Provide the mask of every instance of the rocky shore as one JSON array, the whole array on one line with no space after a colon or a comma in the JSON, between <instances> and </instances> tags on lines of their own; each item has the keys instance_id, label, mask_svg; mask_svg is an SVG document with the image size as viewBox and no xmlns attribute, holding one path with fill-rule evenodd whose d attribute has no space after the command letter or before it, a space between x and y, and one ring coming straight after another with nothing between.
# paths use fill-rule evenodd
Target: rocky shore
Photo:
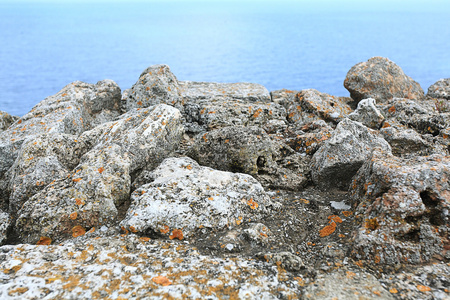
<instances>
[{"instance_id":1,"label":"rocky shore","mask_svg":"<svg viewBox=\"0 0 450 300\"><path fill-rule=\"evenodd\" d=\"M43 100L21 118L0 111L0 299L450 299L450 103L450 79L442 79L430 86L427 93L397 65L386 58L374 57L351 68L343 82L352 97L337 97L311 89L269 91L261 85L249 83L214 83L179 81L166 65L152 66L143 71L131 89L123 91L111 79L89 84L77 81L67 85L60 92Z\"/></svg>"}]
</instances>

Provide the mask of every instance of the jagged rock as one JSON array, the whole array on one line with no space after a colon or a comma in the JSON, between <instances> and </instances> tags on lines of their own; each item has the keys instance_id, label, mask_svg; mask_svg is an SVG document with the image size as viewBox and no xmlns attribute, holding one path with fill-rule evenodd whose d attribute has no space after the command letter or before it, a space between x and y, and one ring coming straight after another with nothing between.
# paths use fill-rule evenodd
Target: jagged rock
<instances>
[{"instance_id":1,"label":"jagged rock","mask_svg":"<svg viewBox=\"0 0 450 300\"><path fill-rule=\"evenodd\" d=\"M351 98L357 101L368 98L374 98L379 104L395 97L420 100L424 99L424 92L418 83L406 75L401 68L387 58L379 57L374 57L365 62L359 63L352 67L347 74L344 83L345 88L350 92Z\"/></svg>"},{"instance_id":2,"label":"jagged rock","mask_svg":"<svg viewBox=\"0 0 450 300\"><path fill-rule=\"evenodd\" d=\"M357 208L359 222L360 226L355 235L353 256L358 259L365 259L382 266L410 263L417 264L428 262L432 259L443 260L450 259L450 248L449 231L450 187L449 183L450 169L450 160L448 156L436 155L404 159L374 150L354 178L352 186L352 198Z\"/></svg>"},{"instance_id":3,"label":"jagged rock","mask_svg":"<svg viewBox=\"0 0 450 300\"><path fill-rule=\"evenodd\" d=\"M201 166L190 158L184 157L182 158L169 158L165 160L152 173L153 182L143 185L132 193L131 200L131 205L124 219L120 224L127 230L140 233L153 232L169 235L171 239L177 238L181 239L193 236L199 228L222 229L226 227L231 228L238 226L242 223L257 220L269 213L274 204L259 183L249 175L244 174L224 172Z\"/></svg>"},{"instance_id":4,"label":"jagged rock","mask_svg":"<svg viewBox=\"0 0 450 300\"><path fill-rule=\"evenodd\" d=\"M85 144L72 135L54 133L56 134L43 134L31 139L27 139L23 144L13 165L7 173L9 184L8 189L10 193L9 202L9 212L14 215L28 199L37 193L53 181L66 177L73 168L78 164L81 157L88 149Z\"/></svg>"},{"instance_id":5,"label":"jagged rock","mask_svg":"<svg viewBox=\"0 0 450 300\"><path fill-rule=\"evenodd\" d=\"M394 296L381 285L374 276L360 269L356 270L351 270L339 269L327 274L321 274L316 277L314 283L307 286L304 290L303 296L307 299L347 299L351 300L372 299L395 299Z\"/></svg>"},{"instance_id":6,"label":"jagged rock","mask_svg":"<svg viewBox=\"0 0 450 300\"><path fill-rule=\"evenodd\" d=\"M419 133L424 134L430 134L434 136L437 136L441 134L441 132L448 128L450 123L450 112L446 113L426 114L415 115L405 121L410 126L416 129Z\"/></svg>"},{"instance_id":7,"label":"jagged rock","mask_svg":"<svg viewBox=\"0 0 450 300\"><path fill-rule=\"evenodd\" d=\"M143 108L159 104L166 104L174 106L180 109L182 106L182 99L180 94L180 90L177 79L170 69L167 65L154 65L149 67L141 73L137 82L133 85L131 89L124 91L122 98L122 106L126 112L135 108Z\"/></svg>"},{"instance_id":8,"label":"jagged rock","mask_svg":"<svg viewBox=\"0 0 450 300\"><path fill-rule=\"evenodd\" d=\"M256 224L251 224L249 228L243 230L243 236L247 239L254 242L265 245L271 238L272 240L272 235L270 230L268 227L261 223L254 223Z\"/></svg>"},{"instance_id":9,"label":"jagged rock","mask_svg":"<svg viewBox=\"0 0 450 300\"><path fill-rule=\"evenodd\" d=\"M362 100L358 103L357 109L348 116L351 120L360 122L364 125L370 128L375 129L379 129L385 118L381 113L376 106L376 102L375 99L370 98Z\"/></svg>"},{"instance_id":10,"label":"jagged rock","mask_svg":"<svg viewBox=\"0 0 450 300\"><path fill-rule=\"evenodd\" d=\"M321 119L322 119L333 124L337 123L348 115L352 110L350 105L351 99L343 97L337 97L326 94L313 89L306 89L308 90L303 90L298 93L295 98L295 102L288 108L288 121L294 123L304 124Z\"/></svg>"},{"instance_id":11,"label":"jagged rock","mask_svg":"<svg viewBox=\"0 0 450 300\"><path fill-rule=\"evenodd\" d=\"M450 78L445 78L447 79L441 79L436 82L428 88L427 96L433 98L450 100Z\"/></svg>"},{"instance_id":12,"label":"jagged rock","mask_svg":"<svg viewBox=\"0 0 450 300\"><path fill-rule=\"evenodd\" d=\"M430 154L432 147L429 143L422 138L421 135L412 129L403 128L399 126L390 126L381 129L380 132L384 138L390 145L392 149L392 154L399 156L407 154L424 155Z\"/></svg>"},{"instance_id":13,"label":"jagged rock","mask_svg":"<svg viewBox=\"0 0 450 300\"><path fill-rule=\"evenodd\" d=\"M111 80L103 80L94 85L76 81L66 86L56 94L47 98L39 103L28 113L13 124L6 130L0 133L0 175L11 167L24 140L45 133L61 133L77 135L96 126L105 121L109 121L118 116L120 108L120 89L116 83Z\"/></svg>"},{"instance_id":14,"label":"jagged rock","mask_svg":"<svg viewBox=\"0 0 450 300\"><path fill-rule=\"evenodd\" d=\"M18 119L18 117L12 116L6 112L2 111L0 111L0 132L6 130L11 125Z\"/></svg>"},{"instance_id":15,"label":"jagged rock","mask_svg":"<svg viewBox=\"0 0 450 300\"><path fill-rule=\"evenodd\" d=\"M330 139L326 140L313 156L311 173L312 179L315 184L325 188L337 187L346 189L351 181L351 179L371 153L374 148L379 147L382 152L387 154L391 153L391 148L387 142L375 131L366 127L362 124L348 119L344 119L337 126Z\"/></svg>"},{"instance_id":16,"label":"jagged rock","mask_svg":"<svg viewBox=\"0 0 450 300\"><path fill-rule=\"evenodd\" d=\"M132 175L141 170L162 160L176 148L181 139L183 132L180 112L175 108L163 104L137 111L132 111L124 115L117 121L104 124L93 130L102 132L96 146L82 157L80 163L67 178L59 180L48 186L27 201L19 212L16 227L22 240L29 243L35 243L42 237L47 237L57 241L62 240L77 234L74 230L83 231L115 222L119 211L129 198Z\"/></svg>"},{"instance_id":17,"label":"jagged rock","mask_svg":"<svg viewBox=\"0 0 450 300\"><path fill-rule=\"evenodd\" d=\"M186 154L203 165L225 171L246 173L254 176L266 186L281 186L291 189L296 189L306 184L307 180L305 175L310 168L303 165L302 158L297 153L288 146L280 142L274 140L261 128L254 126L247 127L237 126L233 126L211 131L197 136L193 145Z\"/></svg>"},{"instance_id":18,"label":"jagged rock","mask_svg":"<svg viewBox=\"0 0 450 300\"><path fill-rule=\"evenodd\" d=\"M11 219L9 214L0 210L0 245L4 244L3 243L7 238L7 232L11 224Z\"/></svg>"},{"instance_id":19,"label":"jagged rock","mask_svg":"<svg viewBox=\"0 0 450 300\"><path fill-rule=\"evenodd\" d=\"M255 256L262 260L275 264L278 266L290 271L297 272L303 269L305 269L305 266L303 262L300 257L296 255L289 252L281 252L277 253L269 253L265 254L263 253L259 253Z\"/></svg>"},{"instance_id":20,"label":"jagged rock","mask_svg":"<svg viewBox=\"0 0 450 300\"><path fill-rule=\"evenodd\" d=\"M272 102L282 105L286 110L296 101L296 95L301 91L294 90L280 89L282 90L278 90L270 92Z\"/></svg>"}]
</instances>

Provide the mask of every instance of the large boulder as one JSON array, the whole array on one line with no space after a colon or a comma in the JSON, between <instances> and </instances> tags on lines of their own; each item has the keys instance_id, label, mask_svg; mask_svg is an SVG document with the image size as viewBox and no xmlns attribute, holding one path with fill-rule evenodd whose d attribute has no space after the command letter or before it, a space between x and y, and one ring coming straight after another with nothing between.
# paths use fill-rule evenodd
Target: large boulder
<instances>
[{"instance_id":1,"label":"large boulder","mask_svg":"<svg viewBox=\"0 0 450 300\"><path fill-rule=\"evenodd\" d=\"M317 185L323 188L328 188L335 187L347 189L352 178L370 155L373 149L377 148L384 153L388 154L391 153L391 146L375 131L366 127L361 123L347 119L343 119L337 126L331 137L325 141L313 156L311 174L313 182Z\"/></svg>"},{"instance_id":2,"label":"large boulder","mask_svg":"<svg viewBox=\"0 0 450 300\"><path fill-rule=\"evenodd\" d=\"M74 135L78 135L104 122L109 121L117 117L120 112L120 102L121 94L120 89L116 83L111 80L104 80L94 84L89 84L78 81L69 84L56 94L47 98L39 103L28 113L19 119L6 130L0 133L0 178L2 173L7 171L12 165L24 140L45 133L62 133Z\"/></svg>"},{"instance_id":3,"label":"large boulder","mask_svg":"<svg viewBox=\"0 0 450 300\"><path fill-rule=\"evenodd\" d=\"M441 79L439 80L428 88L427 96L431 98L442 99L450 100L450 78L445 78L447 79Z\"/></svg>"},{"instance_id":4,"label":"large boulder","mask_svg":"<svg viewBox=\"0 0 450 300\"><path fill-rule=\"evenodd\" d=\"M148 176L154 180L142 186L133 192L131 199L132 203L121 225L124 229L132 232L147 233L152 232L169 235L171 239L176 238L181 239L193 236L198 228L221 229L226 227L231 228L237 226L243 222L256 221L270 212L273 203L260 184L249 175L236 173L224 172L201 166L191 158L183 157L181 158L168 158Z\"/></svg>"},{"instance_id":5,"label":"large boulder","mask_svg":"<svg viewBox=\"0 0 450 300\"><path fill-rule=\"evenodd\" d=\"M432 149L432 145L422 138L422 136L418 133L415 130L399 126L388 126L381 129L380 132L384 138L390 145L392 149L392 153L397 156L406 155L429 155Z\"/></svg>"},{"instance_id":6,"label":"large boulder","mask_svg":"<svg viewBox=\"0 0 450 300\"><path fill-rule=\"evenodd\" d=\"M115 222L119 212L129 199L132 176L136 176L142 169L161 161L177 147L181 139L183 132L180 112L175 108L165 105L159 105L149 108L130 112L124 115L118 121L103 124L93 130L95 134L86 134L91 137L97 137L96 146L82 157L80 162L67 177L58 180L45 187L42 191L36 194L26 202L18 213L16 227L22 240L28 243L36 243L39 239L44 237L59 241L104 224L111 224Z\"/></svg>"},{"instance_id":7,"label":"large boulder","mask_svg":"<svg viewBox=\"0 0 450 300\"><path fill-rule=\"evenodd\" d=\"M359 63L352 67L347 74L344 83L345 88L349 91L352 98L357 101L368 98L374 98L379 104L395 97L420 100L424 99L424 92L418 83L406 75L401 68L387 58L379 57L374 57L365 62Z\"/></svg>"},{"instance_id":8,"label":"large boulder","mask_svg":"<svg viewBox=\"0 0 450 300\"><path fill-rule=\"evenodd\" d=\"M450 242L449 238L450 226L450 187L449 183L450 173L450 160L448 156L436 155L404 159L374 150L354 178L351 191L351 196L357 208L356 215L360 225L355 233L353 256L357 259L369 260L379 265L394 265L406 263L420 264L435 259L444 261L450 259Z\"/></svg>"}]
</instances>

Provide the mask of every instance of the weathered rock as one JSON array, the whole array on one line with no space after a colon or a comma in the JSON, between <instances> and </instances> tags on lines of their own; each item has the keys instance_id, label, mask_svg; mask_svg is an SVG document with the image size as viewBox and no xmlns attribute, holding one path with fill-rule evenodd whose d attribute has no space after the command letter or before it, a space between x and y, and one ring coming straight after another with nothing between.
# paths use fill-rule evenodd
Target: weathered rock
<instances>
[{"instance_id":1,"label":"weathered rock","mask_svg":"<svg viewBox=\"0 0 450 300\"><path fill-rule=\"evenodd\" d=\"M307 181L306 174L310 169L303 164L303 158L294 152L295 151L288 146L271 138L263 129L255 126L246 127L238 126L233 126L211 131L197 136L193 146L189 150L186 154L201 164L213 168L226 171L246 173L256 177L265 186L277 186L292 189L296 189L305 185Z\"/></svg>"},{"instance_id":2,"label":"weathered rock","mask_svg":"<svg viewBox=\"0 0 450 300\"><path fill-rule=\"evenodd\" d=\"M360 269L358 270L352 269L354 270L336 270L328 274L321 274L315 278L314 284L308 285L304 290L303 296L307 299L352 299L356 300L367 299L395 299L377 280L374 276Z\"/></svg>"},{"instance_id":3,"label":"weathered rock","mask_svg":"<svg viewBox=\"0 0 450 300\"><path fill-rule=\"evenodd\" d=\"M387 154L391 153L391 147L377 132L366 127L360 123L347 119L343 119L337 126L330 139L326 140L313 156L311 173L313 182L323 188L337 187L346 189L351 181L351 179L362 165L366 159L370 156L373 149L379 147L382 152Z\"/></svg>"},{"instance_id":4,"label":"weathered rock","mask_svg":"<svg viewBox=\"0 0 450 300\"><path fill-rule=\"evenodd\" d=\"M11 219L9 214L0 210L0 245L2 245L5 240L6 242L7 236L7 232L11 224Z\"/></svg>"},{"instance_id":5,"label":"weathered rock","mask_svg":"<svg viewBox=\"0 0 450 300\"><path fill-rule=\"evenodd\" d=\"M224 172L201 166L192 159L186 157L182 158L169 158L163 161L160 166L152 172L153 182L143 185L132 193L131 200L131 205L124 219L120 224L127 230L140 233L153 232L169 235L171 239L176 238L180 239L192 237L199 228L222 229L226 227L232 228L246 222L258 220L270 212L274 204L259 183L249 175L244 174Z\"/></svg>"},{"instance_id":6,"label":"weathered rock","mask_svg":"<svg viewBox=\"0 0 450 300\"><path fill-rule=\"evenodd\" d=\"M408 154L423 155L427 155L431 153L432 147L429 143L422 138L421 135L412 129L409 129L398 126L391 126L380 129L380 132L384 138L390 145L392 149L392 154L399 156Z\"/></svg>"},{"instance_id":7,"label":"weathered rock","mask_svg":"<svg viewBox=\"0 0 450 300\"><path fill-rule=\"evenodd\" d=\"M254 223L256 224L251 224L249 228L243 230L243 236L247 239L253 242L260 244L266 244L271 238L272 240L272 235L270 230L268 227L261 223Z\"/></svg>"},{"instance_id":8,"label":"weathered rock","mask_svg":"<svg viewBox=\"0 0 450 300\"><path fill-rule=\"evenodd\" d=\"M122 98L122 107L127 111L136 108L143 108L159 104L166 104L174 106L178 108L182 108L182 100L177 79L170 69L167 65L153 65L144 70L137 81L130 90L124 91Z\"/></svg>"},{"instance_id":9,"label":"weathered rock","mask_svg":"<svg viewBox=\"0 0 450 300\"><path fill-rule=\"evenodd\" d=\"M22 206L27 200L53 181L66 177L73 168L78 164L81 157L88 149L84 143L80 141L74 136L66 134L57 134L43 134L31 139L26 139L19 152L14 164L7 173L7 177L9 181L8 189L10 193L9 202L9 212L14 215Z\"/></svg>"},{"instance_id":10,"label":"weathered rock","mask_svg":"<svg viewBox=\"0 0 450 300\"><path fill-rule=\"evenodd\" d=\"M428 88L427 96L433 98L450 100L450 78L446 78L448 79L441 79L439 80Z\"/></svg>"},{"instance_id":11,"label":"weathered rock","mask_svg":"<svg viewBox=\"0 0 450 300\"><path fill-rule=\"evenodd\" d=\"M360 122L367 127L374 129L379 129L385 118L381 113L376 106L376 102L375 99L370 98L362 100L358 103L357 109L348 116L351 120Z\"/></svg>"},{"instance_id":12,"label":"weathered rock","mask_svg":"<svg viewBox=\"0 0 450 300\"><path fill-rule=\"evenodd\" d=\"M12 116L6 112L2 111L0 111L0 132L5 130L11 125L18 119L18 117Z\"/></svg>"},{"instance_id":13,"label":"weathered rock","mask_svg":"<svg viewBox=\"0 0 450 300\"><path fill-rule=\"evenodd\" d=\"M280 89L282 90L271 91L270 93L272 102L282 105L286 110L296 101L296 95L301 91L294 90Z\"/></svg>"},{"instance_id":14,"label":"weathered rock","mask_svg":"<svg viewBox=\"0 0 450 300\"><path fill-rule=\"evenodd\" d=\"M352 198L358 206L358 218L360 222L360 226L356 233L354 244L354 258L368 260L382 266L410 263L417 264L428 262L432 259L443 260L450 259L450 248L449 232L450 218L449 214L450 204L450 187L449 183L450 169L450 160L448 156L436 155L406 159L396 157L375 150L358 172L353 181L352 188Z\"/></svg>"},{"instance_id":15,"label":"weathered rock","mask_svg":"<svg viewBox=\"0 0 450 300\"><path fill-rule=\"evenodd\" d=\"M348 115L352 110L350 105L351 99L349 98L332 96L313 89L306 89L308 90L303 90L298 93L295 98L295 102L288 108L288 121L293 123L306 124L317 120L322 119L333 124L337 123Z\"/></svg>"},{"instance_id":16,"label":"weathered rock","mask_svg":"<svg viewBox=\"0 0 450 300\"><path fill-rule=\"evenodd\" d=\"M302 154L313 155L325 141L331 137L333 130L333 128L326 123L326 122L322 120L318 120L306 124L300 127L296 126L291 126L279 134L276 135L276 138L281 139L294 150Z\"/></svg>"},{"instance_id":17,"label":"weathered rock","mask_svg":"<svg viewBox=\"0 0 450 300\"><path fill-rule=\"evenodd\" d=\"M85 131L90 129L105 121L110 120L118 116L120 108L120 89L115 82L108 80L103 80L94 85L76 81L66 86L56 94L47 98L39 103L28 113L13 124L6 130L0 133L0 175L11 167L24 140L45 133L63 133L67 134L78 135Z\"/></svg>"},{"instance_id":18,"label":"weathered rock","mask_svg":"<svg viewBox=\"0 0 450 300\"><path fill-rule=\"evenodd\" d=\"M296 255L289 252L282 252L278 253L268 253L264 254L259 252L256 256L260 259L272 263L289 271L296 272L301 271L299 270L305 269L305 266L303 262L300 257Z\"/></svg>"},{"instance_id":19,"label":"weathered rock","mask_svg":"<svg viewBox=\"0 0 450 300\"><path fill-rule=\"evenodd\" d=\"M359 63L352 67L347 74L344 83L345 88L350 92L351 98L357 101L368 98L374 98L379 104L395 97L420 100L424 99L424 93L419 84L405 74L402 69L393 62L386 58L378 57L374 57L365 62Z\"/></svg>"},{"instance_id":20,"label":"weathered rock","mask_svg":"<svg viewBox=\"0 0 450 300\"><path fill-rule=\"evenodd\" d=\"M16 226L20 233L20 238L29 243L35 243L42 237L47 237L53 240L62 240L83 231L115 222L119 211L129 198L131 182L131 178L136 172L161 161L177 147L183 133L181 122L181 114L177 109L166 105L157 106L130 112L117 121L104 124L93 130L102 132L96 146L82 157L79 164L68 177L49 185L43 190L28 200L20 211Z\"/></svg>"}]
</instances>

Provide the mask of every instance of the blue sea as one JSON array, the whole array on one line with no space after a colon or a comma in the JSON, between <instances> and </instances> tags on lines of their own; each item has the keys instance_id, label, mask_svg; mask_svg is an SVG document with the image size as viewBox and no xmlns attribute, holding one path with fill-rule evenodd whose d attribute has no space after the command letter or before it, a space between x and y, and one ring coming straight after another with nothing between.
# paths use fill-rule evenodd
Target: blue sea
<instances>
[{"instance_id":1,"label":"blue sea","mask_svg":"<svg viewBox=\"0 0 450 300\"><path fill-rule=\"evenodd\" d=\"M432 0L351 1L299 0L295 1L279 0L254 1L250 0L194 1L175 0L134 2L113 0L69 1L0 1L0 110L21 116L29 111L35 104L58 91L68 83L77 80L93 83L105 79L113 79L123 90L131 87L145 68L154 64L167 64L179 80L227 82L252 82L264 85L271 91L284 88L297 90L311 88L337 96L349 96L343 85L347 71L355 64L375 56L384 56L395 62L425 90L438 79L450 77L450 10L446 1Z\"/></svg>"}]
</instances>

